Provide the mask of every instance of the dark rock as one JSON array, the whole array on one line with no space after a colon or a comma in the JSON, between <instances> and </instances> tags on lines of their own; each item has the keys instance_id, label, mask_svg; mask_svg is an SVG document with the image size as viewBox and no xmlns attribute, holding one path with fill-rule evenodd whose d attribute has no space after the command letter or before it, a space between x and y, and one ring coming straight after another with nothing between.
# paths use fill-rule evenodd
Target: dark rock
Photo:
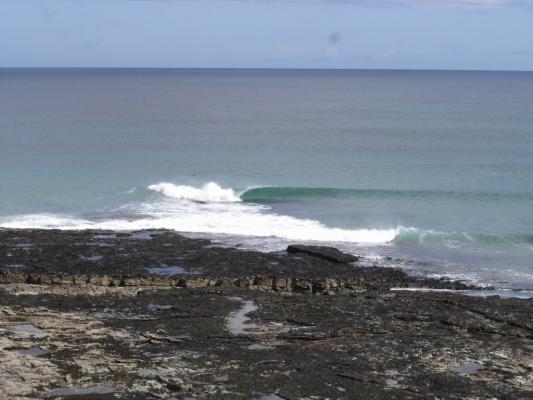
<instances>
[{"instance_id":1,"label":"dark rock","mask_svg":"<svg viewBox=\"0 0 533 400\"><path fill-rule=\"evenodd\" d=\"M358 257L347 253L345 253L336 248L327 246L294 245L290 245L286 248L288 253L302 253L337 263L349 263L358 261L360 259Z\"/></svg>"},{"instance_id":2,"label":"dark rock","mask_svg":"<svg viewBox=\"0 0 533 400\"><path fill-rule=\"evenodd\" d=\"M310 399L451 399L472 398L524 399L532 397L531 354L533 347L533 300L467 297L451 292L387 291L393 287L467 288L465 284L441 280L412 278L400 269L358 266L309 255L299 257L276 253L261 253L228 248L205 247L209 242L164 231L145 241L121 233L104 235L94 231L0 230L0 398L41 398L57 393L70 397L151 399L162 398L194 398L224 400L271 398ZM201 277L187 273L170 277L147 272L147 267L154 265L178 265L189 271L202 271ZM97 249L105 256L97 265L84 259ZM33 243L25 251L15 246L21 243ZM34 353L41 348L46 354Z\"/></svg>"},{"instance_id":3,"label":"dark rock","mask_svg":"<svg viewBox=\"0 0 533 400\"><path fill-rule=\"evenodd\" d=\"M129 234L85 230L79 231L18 230L0 229L0 284L87 285L119 288L124 285L131 288L156 286L163 287L177 286L195 287L246 288L280 292L291 291L309 293L316 282L324 282L316 286L320 290L331 290L338 292L349 290L363 291L368 289L383 290L394 287L421 287L455 289L476 289L463 283L437 279L423 279L410 276L403 270L391 268L358 266L350 263L358 258L333 248L313 246L292 245L288 252L297 251L302 257L296 257L292 254L268 253L210 246L211 242L207 240L186 238L173 231L161 231L150 240L133 239ZM151 266L171 266L179 272L171 276L160 275ZM103 257L97 264L86 259L97 253ZM16 246L21 243L32 245L23 250ZM307 282L302 286L295 282Z\"/></svg>"}]
</instances>

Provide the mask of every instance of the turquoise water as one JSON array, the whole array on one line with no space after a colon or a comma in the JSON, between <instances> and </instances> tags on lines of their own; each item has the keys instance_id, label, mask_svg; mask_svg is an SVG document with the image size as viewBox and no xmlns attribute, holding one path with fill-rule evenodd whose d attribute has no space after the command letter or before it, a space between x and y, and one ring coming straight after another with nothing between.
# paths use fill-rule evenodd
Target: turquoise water
<instances>
[{"instance_id":1,"label":"turquoise water","mask_svg":"<svg viewBox=\"0 0 533 400\"><path fill-rule=\"evenodd\" d=\"M0 227L151 229L168 228L262 250L277 250L292 241L315 241L334 244L365 257L366 262L400 266L414 273L450 276L508 288L533 288L533 73L483 72L203 70L0 70Z\"/></svg>"}]
</instances>

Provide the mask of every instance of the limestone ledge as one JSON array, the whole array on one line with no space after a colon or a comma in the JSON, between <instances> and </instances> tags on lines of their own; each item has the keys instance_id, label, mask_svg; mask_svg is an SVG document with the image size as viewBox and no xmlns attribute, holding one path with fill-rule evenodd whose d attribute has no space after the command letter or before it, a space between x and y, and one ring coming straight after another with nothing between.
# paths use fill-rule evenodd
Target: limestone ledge
<instances>
[{"instance_id":1,"label":"limestone ledge","mask_svg":"<svg viewBox=\"0 0 533 400\"><path fill-rule=\"evenodd\" d=\"M313 294L332 294L345 291L365 291L371 289L376 289L371 283L362 278L344 279L322 279L314 280L289 277L251 276L235 278L223 277L165 277L147 276L143 277L109 276L105 275L101 276L64 276L13 274L0 275L0 285L12 285L17 284L21 285L60 286L90 287L99 293L108 293L116 289L137 288L169 288L173 287L192 288L205 288L210 287L231 288L283 292L289 292ZM112 290L102 290L107 287Z\"/></svg>"}]
</instances>

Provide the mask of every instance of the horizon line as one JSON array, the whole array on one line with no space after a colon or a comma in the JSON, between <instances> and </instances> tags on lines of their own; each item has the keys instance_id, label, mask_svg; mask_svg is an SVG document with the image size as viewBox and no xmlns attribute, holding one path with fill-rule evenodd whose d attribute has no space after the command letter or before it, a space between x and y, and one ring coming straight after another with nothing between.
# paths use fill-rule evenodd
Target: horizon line
<instances>
[{"instance_id":1,"label":"horizon line","mask_svg":"<svg viewBox=\"0 0 533 400\"><path fill-rule=\"evenodd\" d=\"M533 69L514 70L498 69L464 69L418 68L334 68L294 67L134 67L112 66L93 66L89 67L77 66L63 66L55 67L47 66L29 67L25 66L21 67L14 66L4 67L0 66L0 71L3 70L202 70L206 71L213 70L237 71L241 70L274 71L321 71L362 72L368 71L397 72L482 72L486 73L497 72L528 73L533 72Z\"/></svg>"}]
</instances>

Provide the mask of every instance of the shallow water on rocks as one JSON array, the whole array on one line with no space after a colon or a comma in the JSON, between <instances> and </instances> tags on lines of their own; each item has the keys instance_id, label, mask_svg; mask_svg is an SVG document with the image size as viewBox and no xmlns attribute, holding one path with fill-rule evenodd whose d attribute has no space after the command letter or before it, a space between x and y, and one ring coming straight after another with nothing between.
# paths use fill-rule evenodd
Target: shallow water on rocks
<instances>
[{"instance_id":1,"label":"shallow water on rocks","mask_svg":"<svg viewBox=\"0 0 533 400\"><path fill-rule=\"evenodd\" d=\"M263 400L284 400L283 398L275 394L269 394L271 395L264 396L260 399Z\"/></svg>"},{"instance_id":2,"label":"shallow water on rocks","mask_svg":"<svg viewBox=\"0 0 533 400\"><path fill-rule=\"evenodd\" d=\"M252 301L244 301L239 297L228 297L228 299L242 302L242 307L238 310L231 313L228 317L226 321L227 328L232 334L237 335L246 334L249 329L256 327L256 325L248 323L250 319L247 315L252 312L256 311L259 307Z\"/></svg>"},{"instance_id":3,"label":"shallow water on rocks","mask_svg":"<svg viewBox=\"0 0 533 400\"><path fill-rule=\"evenodd\" d=\"M172 305L153 304L152 304L149 304L148 307L150 311L167 310L172 308Z\"/></svg>"},{"instance_id":4,"label":"shallow water on rocks","mask_svg":"<svg viewBox=\"0 0 533 400\"><path fill-rule=\"evenodd\" d=\"M533 298L533 291L525 290L498 289L492 290L462 290L444 289L422 288L391 288L390 291L410 291L425 292L448 293L454 293L474 297L485 297L498 296L502 298L507 298L528 299Z\"/></svg>"},{"instance_id":5,"label":"shallow water on rocks","mask_svg":"<svg viewBox=\"0 0 533 400\"><path fill-rule=\"evenodd\" d=\"M454 369L455 372L461 375L469 375L474 374L478 372L484 368L485 367L481 364L473 362L465 362L456 366Z\"/></svg>"},{"instance_id":6,"label":"shallow water on rocks","mask_svg":"<svg viewBox=\"0 0 533 400\"><path fill-rule=\"evenodd\" d=\"M69 387L59 388L46 393L44 397L48 398L52 397L69 396L80 396L95 395L112 394L117 390L114 386L108 385L103 386L83 388L85 387Z\"/></svg>"},{"instance_id":7,"label":"shallow water on rocks","mask_svg":"<svg viewBox=\"0 0 533 400\"><path fill-rule=\"evenodd\" d=\"M34 348L19 350L19 352L23 354L37 357L38 356L44 355L48 353L47 351L42 349L38 347L34 347Z\"/></svg>"},{"instance_id":8,"label":"shallow water on rocks","mask_svg":"<svg viewBox=\"0 0 533 400\"><path fill-rule=\"evenodd\" d=\"M96 262L102 260L104 257L101 255L97 255L93 256L89 256L85 257L84 256L85 260L90 261Z\"/></svg>"},{"instance_id":9,"label":"shallow water on rocks","mask_svg":"<svg viewBox=\"0 0 533 400\"><path fill-rule=\"evenodd\" d=\"M115 234L98 234L93 236L95 237L93 238L98 239L114 239L118 236Z\"/></svg>"},{"instance_id":10,"label":"shallow water on rocks","mask_svg":"<svg viewBox=\"0 0 533 400\"><path fill-rule=\"evenodd\" d=\"M28 249L33 247L34 245L30 243L23 243L15 245L15 247L24 249Z\"/></svg>"},{"instance_id":11,"label":"shallow water on rocks","mask_svg":"<svg viewBox=\"0 0 533 400\"><path fill-rule=\"evenodd\" d=\"M159 266L155 267L150 267L146 269L150 273L163 276L170 276L178 274L187 275L200 275L201 273L194 271L189 271L182 267L176 266Z\"/></svg>"},{"instance_id":12,"label":"shallow water on rocks","mask_svg":"<svg viewBox=\"0 0 533 400\"><path fill-rule=\"evenodd\" d=\"M152 240L153 236L162 234L162 232L160 231L155 231L147 230L149 231L144 231L134 232L130 234L130 238L134 239L147 240Z\"/></svg>"},{"instance_id":13,"label":"shallow water on rocks","mask_svg":"<svg viewBox=\"0 0 533 400\"><path fill-rule=\"evenodd\" d=\"M16 334L39 336L47 335L44 331L37 327L33 325L29 324L20 324L22 325L17 325L9 327L9 331Z\"/></svg>"}]
</instances>

